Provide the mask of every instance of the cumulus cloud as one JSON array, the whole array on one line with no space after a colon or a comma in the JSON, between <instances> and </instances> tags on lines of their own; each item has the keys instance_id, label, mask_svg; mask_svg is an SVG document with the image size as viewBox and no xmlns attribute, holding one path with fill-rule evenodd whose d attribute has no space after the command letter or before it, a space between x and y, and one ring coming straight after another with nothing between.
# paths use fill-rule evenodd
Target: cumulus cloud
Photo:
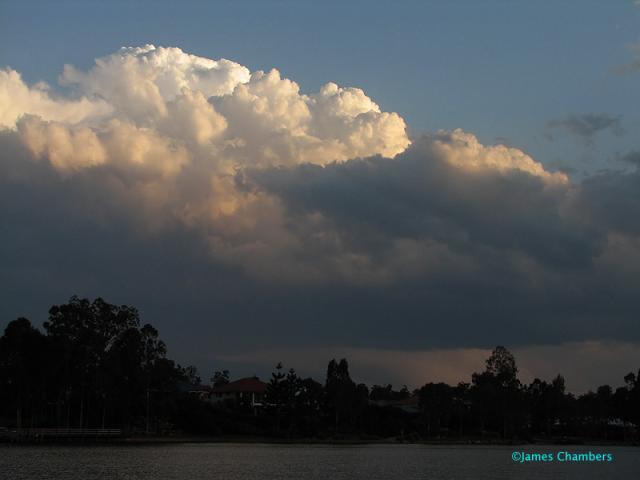
<instances>
[{"instance_id":1,"label":"cumulus cloud","mask_svg":"<svg viewBox=\"0 0 640 480\"><path fill-rule=\"evenodd\" d=\"M496 331L507 344L583 341L594 339L640 340L634 309L640 265L640 232L636 223L638 172L606 172L576 183L514 146L482 144L474 134L461 130L441 131L410 140L402 116L384 110L360 89L328 83L313 93L305 93L295 81L283 77L277 70L252 72L235 62L193 56L176 48L146 47L124 49L96 61L86 72L67 65L61 76L65 96L42 84L27 85L14 70L6 69L0 75L0 225L10 225L3 239L2 286L16 302L29 292L58 304L68 293L115 296L151 312L159 325L182 339L175 318L191 318L203 334L184 343L203 341L200 350L209 348L217 326L225 332L217 347L266 342L278 345L285 335L290 342L354 343L363 348L475 347L496 341ZM585 138L619 126L619 118L590 116L557 125Z\"/></svg>"},{"instance_id":2,"label":"cumulus cloud","mask_svg":"<svg viewBox=\"0 0 640 480\"><path fill-rule=\"evenodd\" d=\"M211 230L211 244L228 246L234 256L241 238L256 246L251 231L264 222L247 218L265 210L260 204L274 203L262 195L240 191L235 184L234 176L238 169L298 164L308 162L319 164L378 154L393 157L409 146L404 120L397 114L385 112L359 89L327 84L316 94L304 95L295 82L282 77L277 70L249 72L248 68L228 60L213 60L188 54L177 48L147 46L123 49L109 56L97 59L93 67L85 72L66 64L60 82L72 90L67 97L53 95L45 84L27 86L16 71L6 70L0 75L1 125L16 132L35 159L48 162L64 176L77 175L79 183L90 176L88 169L100 169L104 182L124 185L133 210L146 209L158 215L178 217L188 225L200 224ZM275 234L285 243L291 243L286 234ZM232 241L219 235L232 235Z\"/></svg>"},{"instance_id":3,"label":"cumulus cloud","mask_svg":"<svg viewBox=\"0 0 640 480\"><path fill-rule=\"evenodd\" d=\"M95 166L104 163L107 159L106 151L94 131L86 127L81 127L69 129L60 123L43 121L40 117L28 115L20 117L17 126L22 140L29 148L36 158L46 158L57 169L64 172L77 168L83 168Z\"/></svg>"},{"instance_id":4,"label":"cumulus cloud","mask_svg":"<svg viewBox=\"0 0 640 480\"><path fill-rule=\"evenodd\" d=\"M637 219L640 214L640 171L636 170L624 174L616 171L605 171L592 176L583 181L581 187L581 200L594 221L605 227L608 232L615 232L629 234L640 234L640 224Z\"/></svg>"},{"instance_id":5,"label":"cumulus cloud","mask_svg":"<svg viewBox=\"0 0 640 480\"><path fill-rule=\"evenodd\" d=\"M302 165L292 169L251 170L248 175L262 187L283 199L296 219L315 214L331 220L340 237L340 256L345 248L351 248L353 254L377 267L388 266L381 260L396 246L409 258L413 249L417 259L429 259L423 249L432 249L439 244L439 256L447 253L461 255L484 248L517 251L554 266L587 264L597 247L587 225L572 214L574 190L565 174L545 170L543 166L520 150L503 146L483 146L472 134L457 130L424 136L405 152L392 159L375 157L324 166ZM390 267L397 259L397 255L387 257ZM402 264L398 264L400 271L407 272ZM433 268L426 262L425 269Z\"/></svg>"},{"instance_id":6,"label":"cumulus cloud","mask_svg":"<svg viewBox=\"0 0 640 480\"><path fill-rule=\"evenodd\" d=\"M93 119L103 117L112 112L112 107L106 102L98 98L89 99L87 96L73 99L60 98L52 94L48 85L41 83L29 86L23 81L20 74L14 70L7 68L0 71L0 128L14 128L20 116L27 114L37 115L46 120L58 121L73 125Z\"/></svg>"},{"instance_id":7,"label":"cumulus cloud","mask_svg":"<svg viewBox=\"0 0 640 480\"><path fill-rule=\"evenodd\" d=\"M568 177L562 173L553 173L546 171L542 164L536 161L522 151L516 148L510 148L503 145L487 146L482 145L475 136L459 129L449 132L442 131L435 135L429 147L435 155L445 159L449 163L463 170L469 170L477 172L496 171L502 174L517 171L542 179L546 184L568 184Z\"/></svg>"},{"instance_id":8,"label":"cumulus cloud","mask_svg":"<svg viewBox=\"0 0 640 480\"><path fill-rule=\"evenodd\" d=\"M615 135L619 136L624 134L620 117L615 117L605 113L589 113L585 114L574 114L562 119L551 120L547 124L548 131L557 130L562 130L581 139L589 145L593 143L594 138L597 133L608 130ZM553 137L549 132L548 137L553 139Z\"/></svg>"},{"instance_id":9,"label":"cumulus cloud","mask_svg":"<svg viewBox=\"0 0 640 480\"><path fill-rule=\"evenodd\" d=\"M339 87L332 83L325 85L317 94L303 95L296 83L281 76L277 70L250 72L247 68L229 60L213 60L188 54L177 48L165 48L148 45L140 48L124 48L114 54L96 60L95 66L85 73L67 64L59 81L74 91L70 99L52 98L46 85L27 86L16 71L6 69L0 77L0 99L4 100L0 119L4 128L16 128L22 115L40 116L43 121L60 123L57 129L90 128L98 138L114 126L113 120L132 125L138 130L161 135L175 144L200 146L191 150L192 156L207 156L210 162L228 173L234 168L251 163L255 165L279 165L306 162L320 163L378 154L393 156L404 150L409 144L403 119L397 114L384 112L360 89ZM96 165L79 157L74 167L82 168ZM72 154L65 164L75 163ZM79 130L66 134L72 137Z\"/></svg>"},{"instance_id":10,"label":"cumulus cloud","mask_svg":"<svg viewBox=\"0 0 640 480\"><path fill-rule=\"evenodd\" d=\"M34 158L48 163L63 176L75 176L76 183L95 181L97 168L103 184L110 185L120 207L127 202L132 211L152 212L155 217L141 224L146 226L162 224L177 219L187 225L209 230L208 239L216 256L246 258L263 255L263 242L256 240L256 228L282 245L281 254L296 240L278 226L278 208L274 201L259 193L243 191L236 186L235 173L242 168L293 165L308 162L319 164L378 154L393 157L409 146L404 120L397 114L384 112L360 89L327 84L316 94L304 95L295 81L281 77L277 70L249 72L248 68L228 60L213 60L188 54L177 48L147 46L123 49L109 56L97 59L93 67L85 72L66 64L60 79L61 84L71 89L69 97L55 96L46 84L26 85L16 71L6 70L0 77L0 98L2 102L2 126L17 133ZM273 225L264 225L267 217Z\"/></svg>"},{"instance_id":11,"label":"cumulus cloud","mask_svg":"<svg viewBox=\"0 0 640 480\"><path fill-rule=\"evenodd\" d=\"M78 87L80 91L102 98L117 110L118 115L127 115L142 121L147 117L167 116L166 102L174 99L185 90L201 92L205 97L217 96L231 94L237 85L248 82L249 70L245 67L234 62L224 59L218 61L185 53L179 48L157 48L151 44L143 47L126 47L114 54L96 60L94 67L87 72L80 71L70 65L66 65L60 79L61 84Z\"/></svg>"}]
</instances>

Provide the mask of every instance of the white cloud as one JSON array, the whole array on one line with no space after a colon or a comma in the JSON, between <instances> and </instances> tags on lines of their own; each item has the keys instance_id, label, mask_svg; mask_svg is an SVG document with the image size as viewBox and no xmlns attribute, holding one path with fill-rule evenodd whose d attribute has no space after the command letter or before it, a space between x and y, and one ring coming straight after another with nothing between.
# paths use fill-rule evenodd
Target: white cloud
<instances>
[{"instance_id":1,"label":"white cloud","mask_svg":"<svg viewBox=\"0 0 640 480\"><path fill-rule=\"evenodd\" d=\"M93 68L87 72L80 71L70 65L66 65L60 79L62 84L74 86L89 95L96 95L104 99L116 108L118 115L126 114L140 121L145 120L145 116L166 116L167 112L165 102L172 100L186 89L200 92L206 97L231 94L237 85L248 81L249 69L227 59L215 60L188 54L177 48L166 48L147 45L143 47L127 47L109 56L97 59Z\"/></svg>"},{"instance_id":2,"label":"white cloud","mask_svg":"<svg viewBox=\"0 0 640 480\"><path fill-rule=\"evenodd\" d=\"M59 82L69 90L67 96L51 94L52 89L44 84L27 86L16 71L7 70L0 75L0 126L15 130L35 159L47 162L64 177L76 176L75 182L93 184L86 189L111 188L112 208L127 208L143 228L166 224L176 220L195 230L204 231L214 258L238 264L259 275L283 263L294 269L288 275L317 277L316 267L297 265L293 259L304 249L304 240L288 231L279 200L263 192L247 192L236 185L236 173L250 167L291 166L307 162L322 164L363 156L380 155L394 157L410 145L404 121L398 114L385 112L360 89L340 87L331 82L314 94L302 94L297 83L281 76L277 70L249 72L248 68L226 59L214 60L185 53L180 49L149 46L124 49L95 61L95 66L84 72L66 64ZM359 264L358 256L345 255L336 268ZM99 168L98 175L88 173Z\"/></svg>"},{"instance_id":3,"label":"white cloud","mask_svg":"<svg viewBox=\"0 0 640 480\"><path fill-rule=\"evenodd\" d=\"M27 86L14 71L6 71L0 78L0 93L18 91L20 99L3 118L7 129L15 128L33 156L80 183L101 183L112 189L113 208L129 210L145 227L178 222L202 235L216 259L239 266L261 279L276 271L288 281L324 282L330 279L352 284L387 284L410 278L474 275L498 249L510 252L501 259L520 275L532 275L537 262L583 266L596 251L574 211L572 187L566 174L550 171L521 150L500 145L482 145L474 135L463 130L441 131L418 139L410 149L404 121L398 114L385 112L361 90L328 83L316 93L302 94L297 83L281 76L277 70L252 72L235 62L197 57L180 49L149 46L125 49L98 60L86 73L67 65L60 81L73 89L67 98L54 96L43 85ZM479 257L469 249L486 248L493 254ZM310 171L308 163L324 166Z\"/></svg>"},{"instance_id":4,"label":"white cloud","mask_svg":"<svg viewBox=\"0 0 640 480\"><path fill-rule=\"evenodd\" d=\"M458 129L423 136L410 145L404 120L396 113L385 112L360 89L328 84L315 93L303 93L297 83L282 76L277 70L252 72L235 62L194 57L176 48L127 48L98 60L88 72L66 67L61 79L68 93L63 96L43 84L27 85L14 70L0 71L0 139L7 148L0 149L0 179L8 199L21 198L21 204L4 212L20 226L33 221L34 237L50 236L53 247L79 241L75 231L65 229L55 237L42 221L51 214L88 227L100 221L98 236L114 259L120 254L110 238L126 251L131 236L145 246L175 235L177 245L197 245L197 265L222 267L203 282L202 291L232 271L259 291L255 285L317 293L310 311L325 312L325 291L368 292L357 308L382 302L366 315L349 309L351 297L332 311L382 342L392 342L384 323L392 317L405 342L463 328L478 339L485 328L477 322L479 314L490 326L517 338L522 332L510 320L517 317L526 334L561 341L604 336L602 318L614 326L617 338L634 334L635 318L624 312L615 318L598 306L613 304L632 305L637 293L632 279L637 272L640 247L634 204L640 174L607 174L576 185L517 148L482 144L473 134ZM25 235L16 229L13 251L22 252ZM165 255L182 257L178 247Z\"/></svg>"},{"instance_id":5,"label":"white cloud","mask_svg":"<svg viewBox=\"0 0 640 480\"><path fill-rule=\"evenodd\" d=\"M59 82L72 90L68 97L54 97L46 84L27 86L16 71L8 70L0 74L0 127L15 128L21 115L40 116L44 121L59 122L58 130L74 127L91 128L96 136L109 129L112 119L132 125L139 129L152 130L169 142L185 145L195 155L207 157L214 173L224 170L228 174L239 168L250 166L292 165L305 162L322 163L378 154L393 157L410 145L403 119L397 114L384 112L360 89L339 87L332 83L325 85L318 94L304 95L294 81L282 77L277 70L249 72L246 67L225 59L215 60L188 54L177 48L146 46L138 48L123 48L114 54L98 59L89 71L81 71L67 64ZM100 163L78 157L75 165L73 156L62 161L58 157L53 166L66 170L84 168ZM47 157L49 149L40 147L37 151ZM106 163L120 161L107 155Z\"/></svg>"},{"instance_id":6,"label":"white cloud","mask_svg":"<svg viewBox=\"0 0 640 480\"><path fill-rule=\"evenodd\" d=\"M512 222L517 230L533 228L516 219L522 215L522 202L505 199L512 193L490 178L518 173L561 191L569 184L565 174L550 172L521 150L500 145L485 146L472 134L459 129L425 136L410 150L404 121L398 114L385 112L360 89L327 84L314 94L304 95L296 82L282 77L276 69L249 74L247 68L226 60L216 61L190 55L176 48L123 48L117 53L97 60L88 73L66 66L61 82L74 88L73 94L89 105L99 105L74 122L38 116L39 105L24 104L25 111L15 115L20 138L36 158L46 161L67 177L98 166L103 172L89 181L117 182L118 209L127 198L129 210L157 217L140 222L143 226L163 224L170 218L204 232L214 258L239 265L260 278L276 269L288 280L314 282L335 278L358 284L395 282L398 277L416 277L434 269L456 271L478 268L473 261L451 249L447 239L425 231L391 238L386 256L377 258L335 226L332 218L312 214L296 219L298 227L292 232L285 200L252 185L239 187L237 173L249 169L289 168L308 163L336 167L332 162L379 155L397 159L383 165L365 197L380 195L376 185L387 182L386 190L416 197L418 203L426 202L422 212L414 212L415 202L407 204L408 219L431 214L433 198L444 205L457 196L467 212L453 235L467 235L465 223L505 203L509 205L490 229ZM438 212L440 226L453 222ZM549 202L528 198L527 206ZM377 210L385 217L388 204ZM22 86L28 93L39 88ZM404 214L392 214L402 221Z\"/></svg>"},{"instance_id":7,"label":"white cloud","mask_svg":"<svg viewBox=\"0 0 640 480\"><path fill-rule=\"evenodd\" d=\"M107 160L107 152L94 131L86 127L70 128L60 123L43 121L40 117L25 115L18 122L18 130L24 143L37 158L46 158L58 170L66 173L70 171L102 164Z\"/></svg>"},{"instance_id":8,"label":"white cloud","mask_svg":"<svg viewBox=\"0 0 640 480\"><path fill-rule=\"evenodd\" d=\"M568 178L564 173L547 171L542 164L536 161L524 152L516 148L511 148L503 145L483 146L474 135L457 128L450 132L442 131L430 138L429 148L455 167L469 171L481 171L493 170L503 173L511 171L520 171L542 179L547 183L568 184Z\"/></svg>"},{"instance_id":9,"label":"white cloud","mask_svg":"<svg viewBox=\"0 0 640 480\"><path fill-rule=\"evenodd\" d=\"M15 128L17 121L21 115L28 114L40 116L45 120L59 121L67 125L75 125L105 116L113 111L113 107L103 100L98 98L89 99L86 95L76 99L69 99L53 96L48 86L42 82L30 87L23 81L20 74L14 70L7 68L0 71L0 129Z\"/></svg>"}]
</instances>

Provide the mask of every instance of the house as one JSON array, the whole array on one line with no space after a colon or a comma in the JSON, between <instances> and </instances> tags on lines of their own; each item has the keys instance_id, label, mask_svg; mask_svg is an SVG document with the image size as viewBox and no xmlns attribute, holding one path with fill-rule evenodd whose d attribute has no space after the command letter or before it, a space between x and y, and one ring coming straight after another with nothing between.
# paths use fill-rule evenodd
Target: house
<instances>
[{"instance_id":1,"label":"house","mask_svg":"<svg viewBox=\"0 0 640 480\"><path fill-rule=\"evenodd\" d=\"M207 400L210 396L211 387L204 385L195 385L190 387L187 391L189 395L202 400Z\"/></svg>"},{"instance_id":2,"label":"house","mask_svg":"<svg viewBox=\"0 0 640 480\"><path fill-rule=\"evenodd\" d=\"M197 398L201 400L207 400L210 395L211 387L206 385L195 385L191 383L187 382L178 382L178 389L180 392L188 394L190 396Z\"/></svg>"},{"instance_id":3,"label":"house","mask_svg":"<svg viewBox=\"0 0 640 480\"><path fill-rule=\"evenodd\" d=\"M409 414L416 414L420 413L419 398L417 395L415 395L402 399L395 399L391 400L387 399L381 400L369 400L369 404L378 406L379 407L389 407L399 409Z\"/></svg>"},{"instance_id":4,"label":"house","mask_svg":"<svg viewBox=\"0 0 640 480\"><path fill-rule=\"evenodd\" d=\"M263 404L264 395L268 384L261 381L257 376L240 379L211 389L210 397L210 401L215 404L221 402L228 401L232 401L238 404L242 404L253 407L261 407Z\"/></svg>"}]
</instances>

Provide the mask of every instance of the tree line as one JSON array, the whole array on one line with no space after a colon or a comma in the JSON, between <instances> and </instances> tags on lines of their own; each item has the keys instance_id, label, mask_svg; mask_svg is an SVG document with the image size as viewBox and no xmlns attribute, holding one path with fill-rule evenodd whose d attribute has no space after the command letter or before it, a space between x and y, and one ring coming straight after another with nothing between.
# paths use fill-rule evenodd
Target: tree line
<instances>
[{"instance_id":1,"label":"tree line","mask_svg":"<svg viewBox=\"0 0 640 480\"><path fill-rule=\"evenodd\" d=\"M468 384L428 383L413 391L406 388L394 389L392 385L366 385L352 380L347 360L330 360L323 383L299 376L295 370L278 364L270 378L260 409L235 401L212 403L203 396L192 393L205 390L194 366L183 367L167 357L167 347L153 326L141 323L138 311L134 307L112 305L100 298L91 301L73 296L66 304L52 306L42 331L25 318L19 318L9 323L0 339L0 426L20 429L39 427L118 428L129 434L154 434L248 435L258 437L351 439L458 440L481 439L487 441L554 439L601 439L615 441L638 441L640 420L640 371L625 376L623 385L615 389L606 384L579 396L566 391L564 379L560 374L550 381L535 378L529 385L520 382L515 357L505 348L498 345L487 360L484 371L473 374ZM229 371L216 371L210 383L219 386L229 381Z\"/></svg>"}]
</instances>

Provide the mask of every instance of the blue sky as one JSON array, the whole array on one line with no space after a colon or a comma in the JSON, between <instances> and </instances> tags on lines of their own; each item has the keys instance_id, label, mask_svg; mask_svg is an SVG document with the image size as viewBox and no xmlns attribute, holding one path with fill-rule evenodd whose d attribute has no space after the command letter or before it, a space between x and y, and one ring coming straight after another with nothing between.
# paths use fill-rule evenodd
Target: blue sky
<instances>
[{"instance_id":1,"label":"blue sky","mask_svg":"<svg viewBox=\"0 0 640 480\"><path fill-rule=\"evenodd\" d=\"M227 367L240 374L265 373L279 360L320 378L328 357L347 354L367 379L417 385L426 379L456 381L478 368L496 342L514 347L526 360L522 373L551 377L560 365L577 379L571 388L584 389L626 374L640 354L637 299L640 294L640 93L640 6L637 1L418 1L388 2L234 1L216 2L0 1L0 66L20 72L28 87L11 70L0 70L0 289L8 298L0 304L0 326L22 314L41 324L50 305L64 302L71 294L135 305L160 331L180 361L207 369ZM250 76L239 64L216 64L186 54L213 59L228 58L254 71L275 68L299 84L304 97L276 76ZM333 88L317 92L327 82L361 89L382 108L379 112L361 91ZM68 87L57 85L65 63L78 68L67 72ZM143 47L147 43L166 48L129 49L115 56L121 46ZM52 96L35 84L42 80L52 85ZM95 58L105 58L105 64L92 69Z\"/></svg>"},{"instance_id":2,"label":"blue sky","mask_svg":"<svg viewBox=\"0 0 640 480\"><path fill-rule=\"evenodd\" d=\"M579 171L622 167L610 158L633 147L640 124L637 89L638 75L617 75L614 69L631 61L630 45L639 40L640 8L630 0L614 1L508 2L504 1L408 2L310 2L288 1L258 2L75 2L17 2L4 0L1 4L0 64L19 70L28 82L44 80L54 85L64 63L88 69L94 58L112 53L121 46L156 45L179 47L188 52L211 58L229 58L254 70L275 68L300 84L303 91L315 91L326 81L360 87L385 110L400 112L413 133L460 127L475 133L484 143L506 142L521 148L551 167L570 166ZM620 116L625 135L617 136L602 132L591 146L559 134L552 143L545 136L545 123L568 115L590 113Z\"/></svg>"}]
</instances>

